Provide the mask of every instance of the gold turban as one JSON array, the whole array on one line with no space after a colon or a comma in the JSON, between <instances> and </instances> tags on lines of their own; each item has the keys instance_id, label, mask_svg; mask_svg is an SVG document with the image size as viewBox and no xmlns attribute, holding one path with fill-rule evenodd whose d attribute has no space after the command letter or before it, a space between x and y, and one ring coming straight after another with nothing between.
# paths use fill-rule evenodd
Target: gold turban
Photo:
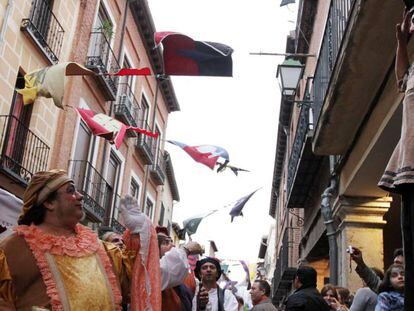
<instances>
[{"instance_id":1,"label":"gold turban","mask_svg":"<svg viewBox=\"0 0 414 311\"><path fill-rule=\"evenodd\" d=\"M34 205L38 205L44 202L48 198L51 193L55 191L63 185L67 183L72 181L72 179L68 177L66 171L57 169L55 169L48 171L43 171L35 173L32 177L24 193L23 200L23 210L19 218L20 221L29 209L30 210Z\"/></svg>"}]
</instances>

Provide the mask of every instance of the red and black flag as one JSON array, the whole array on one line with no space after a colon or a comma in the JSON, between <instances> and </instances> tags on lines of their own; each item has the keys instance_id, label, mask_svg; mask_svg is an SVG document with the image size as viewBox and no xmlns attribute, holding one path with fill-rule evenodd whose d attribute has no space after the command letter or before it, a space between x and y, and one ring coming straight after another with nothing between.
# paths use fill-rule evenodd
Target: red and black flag
<instances>
[{"instance_id":1,"label":"red and black flag","mask_svg":"<svg viewBox=\"0 0 414 311\"><path fill-rule=\"evenodd\" d=\"M232 60L231 55L234 50L230 47L221 43L202 41L195 41L191 38L185 35L173 32L155 32L155 40L156 46L162 43L163 47L164 71L165 75L203 76L221 76L232 77Z\"/></svg>"}]
</instances>

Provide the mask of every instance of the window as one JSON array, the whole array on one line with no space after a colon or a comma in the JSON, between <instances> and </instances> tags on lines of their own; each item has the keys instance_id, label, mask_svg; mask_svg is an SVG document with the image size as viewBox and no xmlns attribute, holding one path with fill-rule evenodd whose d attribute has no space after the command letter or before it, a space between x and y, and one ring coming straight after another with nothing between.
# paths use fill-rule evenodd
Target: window
<instances>
[{"instance_id":1,"label":"window","mask_svg":"<svg viewBox=\"0 0 414 311\"><path fill-rule=\"evenodd\" d=\"M110 18L108 13L101 2L99 6L99 9L97 18L94 26L95 30L100 31L105 35L109 42L111 40L113 33L112 34L113 28L113 24Z\"/></svg>"},{"instance_id":2,"label":"window","mask_svg":"<svg viewBox=\"0 0 414 311\"><path fill-rule=\"evenodd\" d=\"M148 130L149 129L148 120L149 106L144 94L142 94L141 105L141 107L139 121L142 122L141 125L142 123L141 127Z\"/></svg>"},{"instance_id":3,"label":"window","mask_svg":"<svg viewBox=\"0 0 414 311\"><path fill-rule=\"evenodd\" d=\"M4 170L14 177L27 184L33 173L47 169L47 163L50 148L38 137L29 129L32 112L32 105L23 105L23 96L15 91L13 97L9 114L1 117L1 141L3 146L1 153L1 165ZM23 75L19 73L16 80L15 88L19 89L24 88L24 82Z\"/></svg>"},{"instance_id":4,"label":"window","mask_svg":"<svg viewBox=\"0 0 414 311\"><path fill-rule=\"evenodd\" d=\"M130 191L130 195L135 198L139 201L139 193L140 187L137 181L133 178L131 178Z\"/></svg>"},{"instance_id":5,"label":"window","mask_svg":"<svg viewBox=\"0 0 414 311\"><path fill-rule=\"evenodd\" d=\"M64 31L59 21L53 13L52 11L54 0L33 0L29 17L22 20L21 26L21 30L25 31L41 50L51 63L57 64L59 59L58 59L61 49L63 43Z\"/></svg>"},{"instance_id":6,"label":"window","mask_svg":"<svg viewBox=\"0 0 414 311\"><path fill-rule=\"evenodd\" d=\"M158 126L155 127L155 132L159 134L158 137L152 142L156 142L152 144L152 152L154 156L154 163L157 164L161 162L159 161L163 159L159 158L162 156L160 150L160 144L162 139L161 134L161 133Z\"/></svg>"},{"instance_id":7,"label":"window","mask_svg":"<svg viewBox=\"0 0 414 311\"><path fill-rule=\"evenodd\" d=\"M52 16L53 0L37 0L33 1L31 10L30 14L30 18L37 30L42 36L43 40L47 40L49 33L50 24Z\"/></svg>"},{"instance_id":8,"label":"window","mask_svg":"<svg viewBox=\"0 0 414 311\"><path fill-rule=\"evenodd\" d=\"M161 205L159 220L158 223L161 227L162 226L164 225L165 209L164 205L162 202Z\"/></svg>"},{"instance_id":9,"label":"window","mask_svg":"<svg viewBox=\"0 0 414 311\"><path fill-rule=\"evenodd\" d=\"M14 91L12 103L9 116L8 125L8 137L7 141L4 141L6 148L6 155L10 156L13 160L20 164L23 159L23 154L21 146L26 144L28 133L27 129L29 128L30 120L32 112L32 105L24 105L22 95ZM23 75L20 73L18 73L15 88L24 88L25 84Z\"/></svg>"},{"instance_id":10,"label":"window","mask_svg":"<svg viewBox=\"0 0 414 311\"><path fill-rule=\"evenodd\" d=\"M120 83L123 83L128 85L130 90L131 95L131 97L134 91L134 76L132 75L125 75L127 76L122 76L121 79ZM125 54L122 66L122 68L130 68L132 67L130 62L126 56Z\"/></svg>"},{"instance_id":11,"label":"window","mask_svg":"<svg viewBox=\"0 0 414 311\"><path fill-rule=\"evenodd\" d=\"M91 159L92 151L92 141L93 143L92 135L89 129L85 123L81 120L79 126L78 134L76 142L74 157L74 160L88 161Z\"/></svg>"},{"instance_id":12,"label":"window","mask_svg":"<svg viewBox=\"0 0 414 311\"><path fill-rule=\"evenodd\" d=\"M153 215L153 211L154 203L148 198L147 197L145 209L144 213L152 220Z\"/></svg>"},{"instance_id":13,"label":"window","mask_svg":"<svg viewBox=\"0 0 414 311\"><path fill-rule=\"evenodd\" d=\"M110 214L113 206L112 217L118 221L119 212L117 204L114 204L117 195L117 191L119 179L121 165L121 161L118 157L112 149L110 155L108 166L107 175L106 179L109 187L106 192L107 200L105 207Z\"/></svg>"},{"instance_id":14,"label":"window","mask_svg":"<svg viewBox=\"0 0 414 311\"><path fill-rule=\"evenodd\" d=\"M93 171L90 161L92 157L93 153L94 140L92 135L89 129L85 123L81 119L80 121L77 136L73 159L71 162L71 166L72 177L74 181L77 188L85 193L90 193L94 192L94 185L91 185L91 180L92 176L91 171Z\"/></svg>"},{"instance_id":15,"label":"window","mask_svg":"<svg viewBox=\"0 0 414 311\"><path fill-rule=\"evenodd\" d=\"M113 36L113 24L107 12L101 3L99 7L98 15L96 20L92 31L91 36L88 55L89 61L93 61L96 66L100 66L105 69L110 68L111 55L111 40Z\"/></svg>"}]
</instances>

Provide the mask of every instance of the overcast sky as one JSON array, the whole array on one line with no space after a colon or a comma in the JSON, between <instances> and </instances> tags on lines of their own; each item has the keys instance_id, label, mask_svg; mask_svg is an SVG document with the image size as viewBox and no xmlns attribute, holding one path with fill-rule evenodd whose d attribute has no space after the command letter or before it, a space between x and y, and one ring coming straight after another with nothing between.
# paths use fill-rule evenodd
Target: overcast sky
<instances>
[{"instance_id":1,"label":"overcast sky","mask_svg":"<svg viewBox=\"0 0 414 311\"><path fill-rule=\"evenodd\" d=\"M294 28L297 11L297 5L279 7L281 0L258 0L254 1L240 0L148 0L157 31L173 31L180 32L200 41L210 41L223 43L233 47L233 78L213 77L172 77L173 85L182 111L170 114L167 130L167 139L176 140L191 145L211 144L223 147L229 152L231 164L250 170L250 174L241 172L237 178L230 170L218 174L202 165L195 162L182 150L176 146L166 143L165 149L171 154L181 199L174 207L173 220L182 225L183 220L194 215L215 209L221 210L203 220L193 239L204 243L208 240L214 240L219 250L217 257L227 259L242 259L254 263L257 259L261 237L267 234L273 219L268 215L275 154L280 96L279 87L276 78L277 65L283 61L283 57L267 56L250 56L249 52L284 52L288 33ZM244 217L235 218L234 222L230 223L229 209L223 207L262 186L245 206Z\"/></svg>"}]
</instances>

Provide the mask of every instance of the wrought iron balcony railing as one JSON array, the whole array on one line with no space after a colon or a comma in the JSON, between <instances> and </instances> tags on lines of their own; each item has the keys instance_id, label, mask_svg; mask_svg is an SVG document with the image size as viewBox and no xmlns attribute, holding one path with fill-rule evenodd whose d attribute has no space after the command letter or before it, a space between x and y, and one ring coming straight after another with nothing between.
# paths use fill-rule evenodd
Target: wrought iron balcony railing
<instances>
[{"instance_id":1,"label":"wrought iron balcony railing","mask_svg":"<svg viewBox=\"0 0 414 311\"><path fill-rule=\"evenodd\" d=\"M122 234L126 229L119 221L114 218L112 218L111 222L111 226L114 232L116 232L120 234Z\"/></svg>"},{"instance_id":2,"label":"wrought iron balcony railing","mask_svg":"<svg viewBox=\"0 0 414 311\"><path fill-rule=\"evenodd\" d=\"M313 89L314 99L314 111L313 109L315 124L317 123L324 101L328 88L332 73L335 66L348 22L354 0L332 0L330 3L330 7L328 16L322 41L322 45L320 51L314 77Z\"/></svg>"},{"instance_id":3,"label":"wrought iron balcony railing","mask_svg":"<svg viewBox=\"0 0 414 311\"><path fill-rule=\"evenodd\" d=\"M96 170L90 162L81 160L70 160L71 172L71 176L78 191L84 195L84 208L91 219L97 222L102 223L106 222L114 205L115 199L114 192L112 188L99 172Z\"/></svg>"},{"instance_id":4,"label":"wrought iron balcony railing","mask_svg":"<svg viewBox=\"0 0 414 311\"><path fill-rule=\"evenodd\" d=\"M136 148L142 159L144 163L144 164L148 165L153 164L154 160L153 146L155 143L155 139L152 137L146 136L148 135L139 134L136 144ZM141 121L139 126L144 129L146 130L150 130L150 128L147 122L145 121Z\"/></svg>"},{"instance_id":5,"label":"wrought iron balcony railing","mask_svg":"<svg viewBox=\"0 0 414 311\"><path fill-rule=\"evenodd\" d=\"M119 208L121 197L119 194L116 194L114 200L113 209L110 221L110 225L112 229L112 231L122 234L126 229L119 221Z\"/></svg>"},{"instance_id":6,"label":"wrought iron balcony railing","mask_svg":"<svg viewBox=\"0 0 414 311\"><path fill-rule=\"evenodd\" d=\"M108 73L118 72L120 68L118 61L112 49L109 41L107 37L104 32L100 31L95 31L91 33L89 50L85 66L90 69L98 73L98 77L100 82L102 82L103 86L106 87L105 94L108 100L115 100L117 92L118 84L118 76L108 75Z\"/></svg>"},{"instance_id":7,"label":"wrought iron balcony railing","mask_svg":"<svg viewBox=\"0 0 414 311\"><path fill-rule=\"evenodd\" d=\"M17 118L11 115L1 115L0 118L1 140L1 147L0 169L24 185L27 185L34 173L45 170L47 169L48 157L49 157L50 147L28 128Z\"/></svg>"},{"instance_id":8,"label":"wrought iron balcony railing","mask_svg":"<svg viewBox=\"0 0 414 311\"><path fill-rule=\"evenodd\" d=\"M139 109L139 105L128 83L120 83L119 86L119 94L117 103L115 106L115 116L125 123L131 126L137 127L138 125ZM133 131L129 131L126 133L132 136L137 136L137 133Z\"/></svg>"},{"instance_id":9,"label":"wrought iron balcony railing","mask_svg":"<svg viewBox=\"0 0 414 311\"><path fill-rule=\"evenodd\" d=\"M46 0L33 0L29 18L23 19L21 23L21 30L27 32L36 45L39 47L52 64L58 63L61 50L63 44L64 30L56 17L53 13L51 8Z\"/></svg>"},{"instance_id":10,"label":"wrought iron balcony railing","mask_svg":"<svg viewBox=\"0 0 414 311\"><path fill-rule=\"evenodd\" d=\"M289 198L292 188L295 177L300 159L302 154L302 152L308 132L312 128L312 123L310 123L309 114L309 106L302 106L299 117L295 135L293 144L290 155L288 164L287 185L287 198Z\"/></svg>"},{"instance_id":11,"label":"wrought iron balcony railing","mask_svg":"<svg viewBox=\"0 0 414 311\"><path fill-rule=\"evenodd\" d=\"M151 169L151 175L157 185L163 185L165 180L166 172L166 161L163 153L162 153L160 149L154 163L152 164ZM152 144L155 145L155 144L156 143Z\"/></svg>"}]
</instances>

